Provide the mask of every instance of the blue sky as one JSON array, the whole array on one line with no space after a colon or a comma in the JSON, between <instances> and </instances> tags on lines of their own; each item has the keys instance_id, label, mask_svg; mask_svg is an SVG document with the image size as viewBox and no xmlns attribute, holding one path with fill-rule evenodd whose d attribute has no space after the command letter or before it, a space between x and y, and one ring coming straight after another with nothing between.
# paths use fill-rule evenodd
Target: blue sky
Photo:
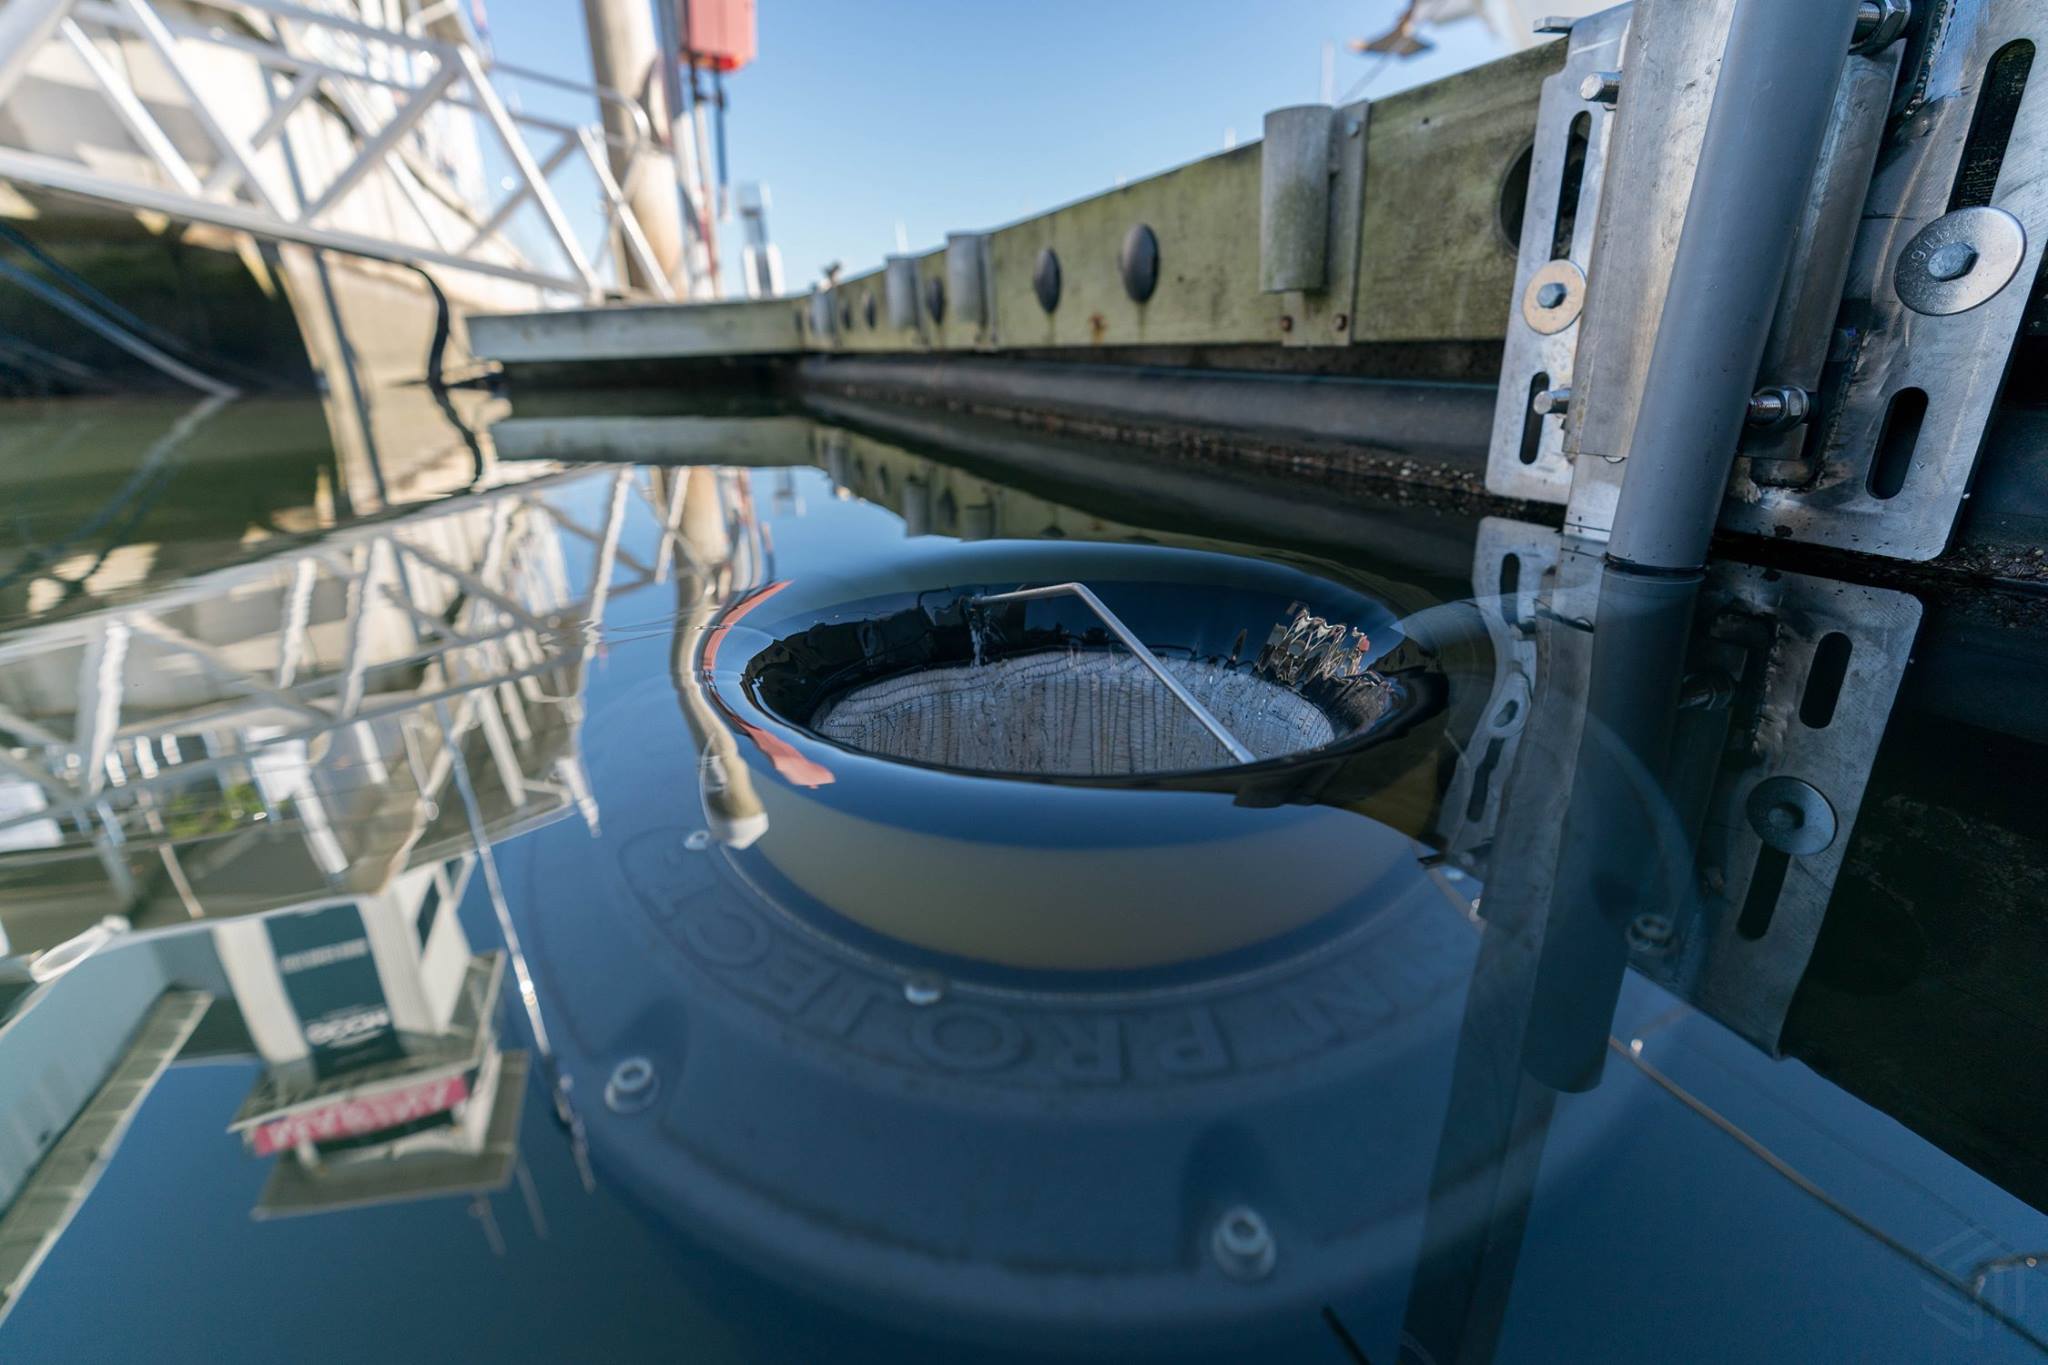
<instances>
[{"instance_id":1,"label":"blue sky","mask_svg":"<svg viewBox=\"0 0 2048 1365\"><path fill-rule=\"evenodd\" d=\"M1320 99L1324 42L1337 42L1336 89L1340 96L1371 71L1373 61L1342 50L1344 41L1385 31L1401 8L1400 0L904 0L872 5L841 0L759 0L760 60L728 80L730 148L734 179L763 181L772 193L771 232L783 251L789 288L805 289L828 260L863 270L894 250L899 221L913 250L941 245L946 232L996 226L1220 150L1231 129L1240 142L1257 139L1266 109ZM489 12L491 39L504 60L587 79L587 49L578 0L496 0ZM1497 54L1494 38L1472 20L1433 29L1437 51L1382 70L1366 93L1374 98Z\"/></svg>"}]
</instances>

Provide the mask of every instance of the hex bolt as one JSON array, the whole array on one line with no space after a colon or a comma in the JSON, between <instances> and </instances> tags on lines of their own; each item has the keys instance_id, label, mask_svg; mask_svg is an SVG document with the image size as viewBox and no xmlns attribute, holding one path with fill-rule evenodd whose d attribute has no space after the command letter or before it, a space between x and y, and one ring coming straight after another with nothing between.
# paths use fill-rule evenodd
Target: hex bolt
<instances>
[{"instance_id":1,"label":"hex bolt","mask_svg":"<svg viewBox=\"0 0 2048 1365\"><path fill-rule=\"evenodd\" d=\"M1563 304L1569 296L1569 290L1563 282L1551 281L1543 284L1538 289L1535 296L1538 306L1546 310L1554 310Z\"/></svg>"},{"instance_id":2,"label":"hex bolt","mask_svg":"<svg viewBox=\"0 0 2048 1365\"><path fill-rule=\"evenodd\" d=\"M1546 416L1554 414L1561 415L1568 411L1573 391L1568 386L1541 390L1532 399L1532 409L1536 414Z\"/></svg>"},{"instance_id":3,"label":"hex bolt","mask_svg":"<svg viewBox=\"0 0 2048 1365\"><path fill-rule=\"evenodd\" d=\"M1755 391L1749 402L1746 419L1750 427L1769 430L1785 430L1805 422L1809 418L1811 407L1810 396L1805 390L1792 386L1770 386Z\"/></svg>"},{"instance_id":4,"label":"hex bolt","mask_svg":"<svg viewBox=\"0 0 2048 1365\"><path fill-rule=\"evenodd\" d=\"M1610 108L1617 103L1621 88L1621 73L1610 71L1589 74L1582 83L1579 90L1580 97L1587 102L1597 103Z\"/></svg>"},{"instance_id":5,"label":"hex bolt","mask_svg":"<svg viewBox=\"0 0 2048 1365\"><path fill-rule=\"evenodd\" d=\"M1925 270L1929 278L1942 283L1957 280L1974 270L1981 256L1975 246L1967 242L1953 242L1939 248L1928 257Z\"/></svg>"},{"instance_id":6,"label":"hex bolt","mask_svg":"<svg viewBox=\"0 0 2048 1365\"><path fill-rule=\"evenodd\" d=\"M1277 1248L1270 1230L1262 1216L1249 1206L1238 1205L1225 1211L1215 1225L1210 1241L1211 1252L1219 1267L1230 1278L1244 1282L1253 1282L1264 1279L1271 1273L1277 1258Z\"/></svg>"},{"instance_id":7,"label":"hex bolt","mask_svg":"<svg viewBox=\"0 0 2048 1365\"><path fill-rule=\"evenodd\" d=\"M1895 41L1903 34L1912 14L1911 0L1862 0L1852 33L1851 52L1863 55L1874 55Z\"/></svg>"},{"instance_id":8,"label":"hex bolt","mask_svg":"<svg viewBox=\"0 0 2048 1365\"><path fill-rule=\"evenodd\" d=\"M604 1093L605 1105L614 1112L623 1115L642 1112L652 1103L658 1090L658 1079L651 1062L643 1056L632 1056L619 1062L608 1080Z\"/></svg>"}]
</instances>

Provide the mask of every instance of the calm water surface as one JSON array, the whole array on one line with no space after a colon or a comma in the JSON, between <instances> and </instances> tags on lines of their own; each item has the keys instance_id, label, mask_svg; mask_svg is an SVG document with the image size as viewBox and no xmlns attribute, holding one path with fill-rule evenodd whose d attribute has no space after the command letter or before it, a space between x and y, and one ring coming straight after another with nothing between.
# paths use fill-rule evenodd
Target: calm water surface
<instances>
[{"instance_id":1,"label":"calm water surface","mask_svg":"<svg viewBox=\"0 0 2048 1365\"><path fill-rule=\"evenodd\" d=\"M1618 582L1543 525L1458 507L1305 500L1112 451L1056 451L984 429L912 441L799 415L682 419L599 400L589 415L501 421L492 459L424 419L372 452L335 449L316 405L17 404L0 427L0 1360L911 1360L2036 1360L2048 1338L2048 1140L2041 1097L2044 831L2039 604L1979 587L1860 581L1814 565L1720 562L1697 584ZM963 597L1082 580L1160 656L1284 685L1333 717L1329 742L1304 752L1117 773L1119 735L1188 723L1144 674L1018 724L1100 727L1102 772L1003 774L850 748L812 721L851 685L1015 655L1120 653L1073 598L970 620Z\"/></svg>"}]
</instances>

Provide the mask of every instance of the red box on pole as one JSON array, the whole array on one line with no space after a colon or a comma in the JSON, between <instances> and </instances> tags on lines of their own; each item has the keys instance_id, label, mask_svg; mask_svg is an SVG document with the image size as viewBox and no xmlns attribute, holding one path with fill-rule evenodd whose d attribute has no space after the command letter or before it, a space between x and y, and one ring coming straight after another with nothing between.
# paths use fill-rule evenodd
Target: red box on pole
<instances>
[{"instance_id":1,"label":"red box on pole","mask_svg":"<svg viewBox=\"0 0 2048 1365\"><path fill-rule=\"evenodd\" d=\"M755 0L678 0L678 23L683 59L686 63L710 70L735 71L755 60L757 48Z\"/></svg>"}]
</instances>

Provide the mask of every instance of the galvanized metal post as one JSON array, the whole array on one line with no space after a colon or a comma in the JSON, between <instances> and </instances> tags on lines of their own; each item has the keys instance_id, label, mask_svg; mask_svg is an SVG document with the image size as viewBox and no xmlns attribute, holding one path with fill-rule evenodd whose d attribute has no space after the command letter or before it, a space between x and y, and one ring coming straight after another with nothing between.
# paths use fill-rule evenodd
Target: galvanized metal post
<instances>
[{"instance_id":1,"label":"galvanized metal post","mask_svg":"<svg viewBox=\"0 0 2048 1365\"><path fill-rule=\"evenodd\" d=\"M1824 138L1859 11L1857 0L1740 0L1734 15L1663 312L1633 432L1608 554L1617 562L1651 569L1696 571L1704 563Z\"/></svg>"},{"instance_id":2,"label":"galvanized metal post","mask_svg":"<svg viewBox=\"0 0 2048 1365\"><path fill-rule=\"evenodd\" d=\"M644 144L629 110L604 102L603 107L611 173L621 187L657 262L679 295L692 293L684 262L685 243L682 208L671 167L656 175L655 162L663 159L658 149ZM641 105L653 127L665 126L669 116L666 87L661 72L663 58L655 27L653 8L641 0L584 0L584 14L595 81L601 86L610 86ZM653 291L657 287L639 260L628 257L622 261L630 283Z\"/></svg>"}]
</instances>

